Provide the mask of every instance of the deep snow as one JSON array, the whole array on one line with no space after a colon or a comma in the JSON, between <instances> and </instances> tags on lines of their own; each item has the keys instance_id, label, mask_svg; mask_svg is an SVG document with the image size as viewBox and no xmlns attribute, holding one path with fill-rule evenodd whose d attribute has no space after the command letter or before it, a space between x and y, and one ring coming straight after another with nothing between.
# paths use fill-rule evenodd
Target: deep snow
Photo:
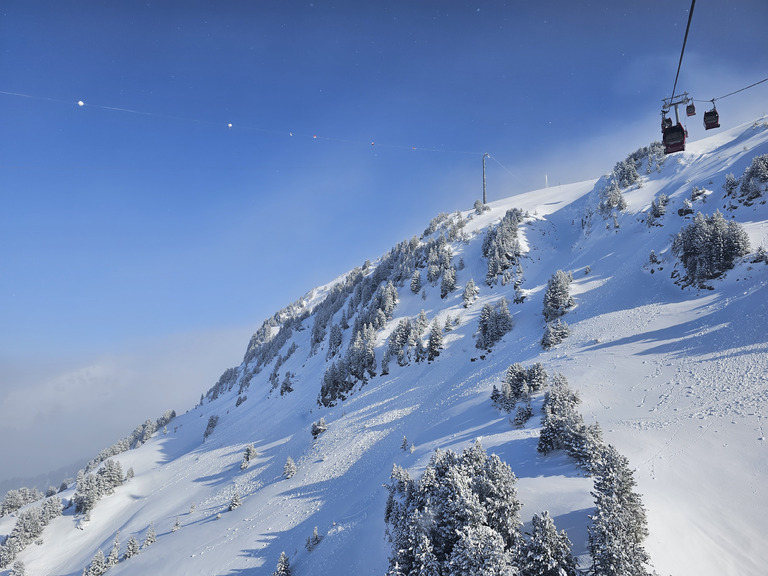
<instances>
[{"instance_id":1,"label":"deep snow","mask_svg":"<svg viewBox=\"0 0 768 576\"><path fill-rule=\"evenodd\" d=\"M693 207L709 215L718 209L746 225L754 249L768 245L768 208L764 204L728 210L722 187L727 172L739 177L755 155L768 153L768 126L763 122L721 131L668 158L660 172L642 173L642 186L624 191L629 207L619 219L619 229L596 216L585 230L581 219L594 200L596 181L553 187L491 203L492 210L470 220L471 242L454 244L454 262L463 257L466 267L457 274L458 290L441 300L439 286L426 288L425 300L401 286L395 316L378 338L377 360L387 334L401 317L414 317L424 308L430 320L459 315L460 325L445 336L445 348L435 361L402 368L392 361L389 375L375 377L334 408L318 408L316 400L326 366L325 349L308 356L312 317L292 336L299 348L279 371L294 373L294 392L282 397L269 389L270 364L251 383L245 403L236 408L237 388L176 418L143 447L116 456L125 470L133 466L135 477L98 502L87 524L69 510L45 529L42 545L32 544L19 555L30 575L79 576L99 548L107 554L118 529L123 550L131 534L142 540L151 521L159 537L154 545L112 568L108 574L272 574L281 551L288 553L295 576L325 574L383 575L389 551L384 522L385 489L394 462L418 476L436 448L460 450L477 438L510 465L517 476L524 521L548 509L559 529L566 529L585 568L588 563L586 524L593 505L591 481L563 454L544 457L536 453L539 411L524 429L515 429L488 397L510 364L542 362L550 375L560 371L581 395L584 419L601 423L605 438L630 459L647 510L650 532L646 545L659 575L760 575L768 563L764 534L768 532L768 461L763 418L768 398L768 338L765 332L768 265L742 261L710 290L682 289L669 277L675 263L669 251L671 237L684 222L676 213L695 185L710 192ZM485 229L514 207L526 209L532 217L521 227L527 252L522 264L527 301L510 307L516 326L483 360L473 341L482 304L512 297L512 287L485 285L486 262L479 251ZM576 307L565 315L572 335L553 350L543 351L539 343L544 329L541 305L545 282L558 268L573 272ZM660 227L647 227L642 214L662 192L671 198ZM480 288L480 298L468 310L462 307L462 288L471 277ZM241 472L243 450L253 442L260 456ZM311 553L303 546L315 526L324 539ZM299 470L291 480L282 477L286 457L294 458ZM203 442L203 432L212 413L221 416L214 433ZM329 428L314 441L309 428L322 416ZM314 290L306 304L311 307L326 294L330 285ZM10 533L15 517L0 518L0 534ZM244 503L232 512L227 508L236 489ZM660 256L661 264L649 266L650 250ZM400 450L404 435L415 451ZM170 530L178 517L182 529Z\"/></svg>"}]
</instances>

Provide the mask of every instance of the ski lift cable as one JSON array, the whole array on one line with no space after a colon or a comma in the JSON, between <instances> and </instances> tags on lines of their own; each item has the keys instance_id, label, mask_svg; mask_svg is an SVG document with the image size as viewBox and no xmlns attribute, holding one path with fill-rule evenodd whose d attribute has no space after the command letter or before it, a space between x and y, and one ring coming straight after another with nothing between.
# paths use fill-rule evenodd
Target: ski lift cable
<instances>
[{"instance_id":1,"label":"ski lift cable","mask_svg":"<svg viewBox=\"0 0 768 576\"><path fill-rule=\"evenodd\" d=\"M692 0L691 6L690 10L682 48L675 80L672 93L672 98L674 98L682 62L688 36L696 0Z\"/></svg>"},{"instance_id":2,"label":"ski lift cable","mask_svg":"<svg viewBox=\"0 0 768 576\"><path fill-rule=\"evenodd\" d=\"M262 128L253 126L216 121L150 112L128 108L89 103L80 100L76 102L78 107L87 107L132 114L214 126L224 126L230 129L236 128L240 130L258 132L266 134L294 137L354 144L364 144L381 148L431 152L438 152L476 156L482 156L481 152L453 149L435 146L411 146L400 144L379 143L374 140L366 141L308 133L304 133L288 130L279 130ZM0 90L0 95L12 96L71 105L72 101L59 98L45 97L10 91Z\"/></svg>"},{"instance_id":3,"label":"ski lift cable","mask_svg":"<svg viewBox=\"0 0 768 576\"><path fill-rule=\"evenodd\" d=\"M746 90L753 87L765 82L768 81L768 77L763 79L750 85L734 91L719 97L707 100L694 100L700 102L710 102L714 103L715 100L720 100Z\"/></svg>"}]
</instances>

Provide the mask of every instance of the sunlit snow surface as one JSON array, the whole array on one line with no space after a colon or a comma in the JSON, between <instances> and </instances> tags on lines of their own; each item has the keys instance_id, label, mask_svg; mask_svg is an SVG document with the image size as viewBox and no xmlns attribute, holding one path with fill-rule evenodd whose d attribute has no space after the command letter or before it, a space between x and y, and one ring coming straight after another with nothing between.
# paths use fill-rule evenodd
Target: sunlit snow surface
<instances>
[{"instance_id":1,"label":"sunlit snow surface","mask_svg":"<svg viewBox=\"0 0 768 576\"><path fill-rule=\"evenodd\" d=\"M42 545L31 545L19 555L30 575L79 576L99 547L107 554L118 529L123 548L132 534L142 541L148 524L154 522L158 542L109 570L109 575L272 574L281 551L287 552L295 575L383 575L389 552L384 523L385 485L395 462L418 476L436 448L461 450L476 438L513 467L526 523L537 512L549 509L559 529L567 530L584 567L588 564L586 527L592 507L592 482L564 454L542 457L537 452L540 398L535 403L536 416L524 430L511 427L508 416L493 408L488 396L510 364L542 362L550 374L561 372L582 396L585 420L600 422L606 439L628 457L647 508L650 532L646 545L659 575L740 575L764 573L768 558L764 535L768 532L768 457L764 417L768 397L767 264L741 262L710 290L681 289L669 278L675 263L669 251L670 238L684 222L676 213L695 185L708 191L693 207L709 215L718 209L746 225L753 247L768 245L768 208L763 203L728 211L722 188L727 172L739 177L755 155L768 153L768 128L748 124L688 145L688 151L668 157L661 172L641 173L643 186L624 192L630 207L617 223L595 217L583 228L584 212L595 204L595 180L534 191L491 204L492 210L469 221L470 243L454 245L454 261L463 258L466 267L457 273L460 289L441 300L439 287L427 286L425 300L403 286L393 322L379 335L378 361L386 337L400 317L415 317L423 308L430 319L460 316L460 325L445 336L445 349L435 361L402 368L391 362L388 376L377 376L336 407L319 409L316 400L325 366L325 347L309 357L311 317L293 337L300 349L279 370L295 373L292 394L269 393L269 366L253 379L244 403L236 408L237 389L176 419L144 446L117 456L125 471L132 466L136 476L97 504L87 524L69 510L44 530ZM521 228L527 253L522 263L527 301L511 307L516 327L482 360L472 337L482 304L513 295L512 286L486 286L486 263L479 252L485 228L514 206L529 211L531 217ZM541 307L545 282L558 269L572 271L576 307L565 316L572 335L555 349L543 352L539 343L544 329ZM641 214L662 192L671 198L660 227L647 227ZM467 310L462 305L461 287L472 277L481 289L480 299ZM245 471L239 469L244 450L252 442L260 454ZM315 527L324 539L311 553L303 546ZM203 432L212 413L221 416L214 433L203 443ZM298 473L289 480L281 475L288 456L297 461ZM322 416L329 429L314 441L309 429ZM327 292L329 285L310 293L307 303L314 306ZM0 534L10 533L15 517L0 518ZM232 512L227 508L236 489L244 503ZM651 249L662 263L649 266ZM403 436L415 449L402 451ZM177 517L183 527L172 532Z\"/></svg>"}]
</instances>

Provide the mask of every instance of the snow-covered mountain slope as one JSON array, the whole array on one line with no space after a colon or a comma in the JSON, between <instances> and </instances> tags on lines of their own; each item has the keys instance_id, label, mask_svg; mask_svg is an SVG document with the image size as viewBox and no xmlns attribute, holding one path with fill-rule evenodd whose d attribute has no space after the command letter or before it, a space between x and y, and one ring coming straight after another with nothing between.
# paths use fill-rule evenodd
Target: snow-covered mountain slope
<instances>
[{"instance_id":1,"label":"snow-covered mountain slope","mask_svg":"<svg viewBox=\"0 0 768 576\"><path fill-rule=\"evenodd\" d=\"M677 214L696 188L693 209L710 215L717 210L745 225L754 251L768 244L768 208L764 199L745 206L725 197L723 185L729 172L739 177L756 156L768 154L768 124L758 123L719 132L666 159L659 170L641 171L641 186L623 190L628 207L615 221L597 215L597 198L604 179L538 190L492 203L487 213L464 212L468 241L451 243L459 288L441 299L440 287L424 282L424 293L412 294L407 282L398 288L399 301L392 318L376 335L376 359L380 366L387 337L402 318L415 318L423 309L430 321L458 318L458 325L444 335L444 347L437 359L402 367L391 361L388 375L374 376L333 407L319 407L317 401L327 362L328 339L311 355L313 311L331 291L333 283L310 293L293 308L293 314L308 313L281 347L279 381L290 371L293 391L281 396L269 381L275 358L253 377L238 406L238 385L177 418L140 448L116 455L124 470L132 468L136 475L96 504L87 521L70 508L44 530L41 544L31 544L18 555L29 575L79 576L100 548L107 555L118 530L122 554L131 535L142 541L151 522L158 542L108 570L110 575L271 574L282 550L288 554L294 575L327 574L384 575L390 551L384 524L386 485L395 462L418 477L436 448L461 450L477 438L513 468L525 523L536 513L549 510L558 528L567 531L584 568L589 564L586 529L593 506L593 481L564 454L543 456L537 453L541 396L534 401L535 417L519 429L489 401L492 387L500 383L509 364L541 362L550 374L562 373L583 398L581 409L587 422L600 422L605 438L629 459L647 510L650 534L645 544L658 574L762 574L768 561L763 535L768 531L768 456L763 417L768 407L768 338L765 331L768 296L768 264L742 259L709 289L681 288L670 275L681 270L670 250L671 237L690 221ZM524 302L510 305L515 327L486 354L474 346L482 305L515 296L513 285L486 285L487 262L480 251L487 227L498 222L511 207L529 212L521 230ZM541 303L548 279L558 268L572 273L575 307L564 316L572 332L564 342L545 352L540 343L545 328ZM666 214L648 227L644 213L663 194L669 198ZM461 290L471 278L480 287L479 299L465 309ZM259 454L244 471L240 467L245 447L252 443ZM304 545L316 526L322 541L310 552ZM297 463L297 473L287 480L282 472L289 456ZM10 533L16 517L0 517L0 534ZM313 440L311 426L322 417L328 429ZM213 433L203 439L210 416L220 416ZM242 506L228 510L234 492L241 496ZM238 367L238 383L251 366ZM75 486L59 495L71 499ZM649 263L651 249L659 262Z\"/></svg>"}]
</instances>

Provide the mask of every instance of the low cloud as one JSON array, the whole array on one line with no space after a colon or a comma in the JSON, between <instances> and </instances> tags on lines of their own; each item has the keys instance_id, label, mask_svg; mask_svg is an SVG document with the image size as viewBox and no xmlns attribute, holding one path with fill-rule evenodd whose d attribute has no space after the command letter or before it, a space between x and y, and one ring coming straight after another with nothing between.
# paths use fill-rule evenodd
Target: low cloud
<instances>
[{"instance_id":1,"label":"low cloud","mask_svg":"<svg viewBox=\"0 0 768 576\"><path fill-rule=\"evenodd\" d=\"M170 408L182 413L196 404L201 393L213 385L225 368L239 364L252 331L252 327L173 335L111 354L76 360L49 361L45 364L30 364L28 368L8 362L0 362L0 436L6 440L0 445L0 479L34 475L52 470L81 459L89 459L124 436L148 418L154 419Z\"/></svg>"}]
</instances>

